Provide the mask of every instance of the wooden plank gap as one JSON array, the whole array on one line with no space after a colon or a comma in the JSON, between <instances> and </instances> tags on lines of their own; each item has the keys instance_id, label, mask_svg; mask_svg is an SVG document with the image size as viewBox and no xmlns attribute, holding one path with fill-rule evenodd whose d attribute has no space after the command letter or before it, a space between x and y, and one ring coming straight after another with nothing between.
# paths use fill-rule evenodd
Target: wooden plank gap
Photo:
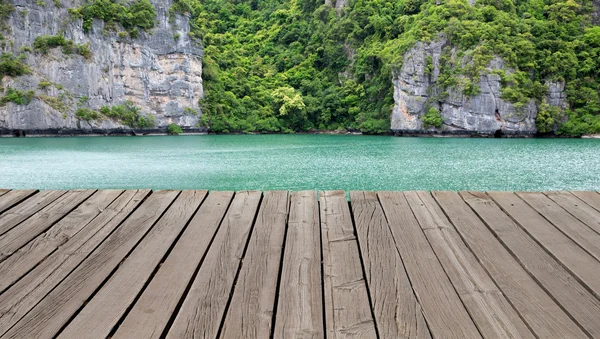
<instances>
[{"instance_id":1,"label":"wooden plank gap","mask_svg":"<svg viewBox=\"0 0 600 339\"><path fill-rule=\"evenodd\" d=\"M112 274L110 278L57 337L62 339L75 338L106 338L139 297L159 268L159 265L172 249L206 196L207 191L198 191L186 190L181 193L120 266L117 271Z\"/></svg>"},{"instance_id":2,"label":"wooden plank gap","mask_svg":"<svg viewBox=\"0 0 600 339\"><path fill-rule=\"evenodd\" d=\"M74 190L66 193L15 227L0 236L0 262L4 261L19 249L44 232L50 229L62 220L95 193L95 190Z\"/></svg>"},{"instance_id":3,"label":"wooden plank gap","mask_svg":"<svg viewBox=\"0 0 600 339\"><path fill-rule=\"evenodd\" d=\"M481 338L481 334L462 301L421 228L403 193L399 192L378 192L379 200L388 221L393 238L403 261L417 298L421 304L425 318L433 337L454 338Z\"/></svg>"},{"instance_id":4,"label":"wooden plank gap","mask_svg":"<svg viewBox=\"0 0 600 339\"><path fill-rule=\"evenodd\" d=\"M270 191L265 192L246 250L241 268L236 281L228 310L225 315L220 337L226 339L232 338L247 339L269 338L272 331L273 320L275 312L277 285L281 265L286 227L287 214L289 203L289 193L285 191Z\"/></svg>"},{"instance_id":5,"label":"wooden plank gap","mask_svg":"<svg viewBox=\"0 0 600 339\"><path fill-rule=\"evenodd\" d=\"M116 332L108 335L114 339L123 338L157 338L164 337L184 299L201 265L231 202L234 192L218 192L212 191L204 201L164 262L154 277L143 291L131 310L124 318L123 322L115 327Z\"/></svg>"},{"instance_id":6,"label":"wooden plank gap","mask_svg":"<svg viewBox=\"0 0 600 339\"><path fill-rule=\"evenodd\" d=\"M86 302L92 298L95 294L117 269L122 260L130 254L136 246L168 208L180 192L168 191L159 191L154 193L112 233L76 268L56 287L38 303L13 326L3 334L7 338L40 337L51 337L56 335L77 313Z\"/></svg>"},{"instance_id":7,"label":"wooden plank gap","mask_svg":"<svg viewBox=\"0 0 600 339\"><path fill-rule=\"evenodd\" d=\"M422 310L395 244L385 215L378 199L376 192L356 191L350 191L350 204L359 247L369 294L372 301L371 306L376 323L378 332L381 338L431 338Z\"/></svg>"},{"instance_id":8,"label":"wooden plank gap","mask_svg":"<svg viewBox=\"0 0 600 339\"><path fill-rule=\"evenodd\" d=\"M586 337L585 333L522 266L495 236L489 231L484 223L456 192L439 192L431 193L436 201L451 221L463 240L472 252L480 261L496 284L536 335L540 337L557 338L579 338Z\"/></svg>"},{"instance_id":9,"label":"wooden plank gap","mask_svg":"<svg viewBox=\"0 0 600 339\"><path fill-rule=\"evenodd\" d=\"M10 209L21 203L27 199L31 198L34 195L40 191L36 190L13 190L8 192L7 192L0 197L0 215Z\"/></svg>"},{"instance_id":10,"label":"wooden plank gap","mask_svg":"<svg viewBox=\"0 0 600 339\"><path fill-rule=\"evenodd\" d=\"M378 336L369 299L358 247L348 205L344 191L322 191L320 195L321 232L323 241L323 257L325 296L326 334L327 338L373 338ZM347 241L336 241L341 239L347 239Z\"/></svg>"},{"instance_id":11,"label":"wooden plank gap","mask_svg":"<svg viewBox=\"0 0 600 339\"><path fill-rule=\"evenodd\" d=\"M167 334L167 338L178 338L192 336L203 338L216 338L220 329L232 292L233 285L239 272L240 265L257 212L262 196L262 192L250 191L237 192L223 222L192 285L172 325Z\"/></svg>"},{"instance_id":12,"label":"wooden plank gap","mask_svg":"<svg viewBox=\"0 0 600 339\"><path fill-rule=\"evenodd\" d=\"M533 239L516 223L493 202L491 198L484 193L474 192L461 192L460 194L463 199L482 220L488 228L505 247L510 252L517 258L523 268L531 274L534 278L573 319L589 334L593 337L600 337L600 324L597 320L600 313L600 301L552 256Z\"/></svg>"}]
</instances>

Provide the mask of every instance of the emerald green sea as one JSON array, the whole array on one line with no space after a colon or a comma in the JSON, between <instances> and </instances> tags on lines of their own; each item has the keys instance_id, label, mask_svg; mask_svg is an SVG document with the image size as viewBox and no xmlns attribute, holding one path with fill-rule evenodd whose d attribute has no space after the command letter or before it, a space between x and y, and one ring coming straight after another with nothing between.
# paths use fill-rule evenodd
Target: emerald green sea
<instances>
[{"instance_id":1,"label":"emerald green sea","mask_svg":"<svg viewBox=\"0 0 600 339\"><path fill-rule=\"evenodd\" d=\"M600 189L600 139L489 139L467 138L405 138L381 136L330 135L200 135L196 136L19 138L0 138L0 188L28 188L51 189L97 188L209 189L214 190L276 189L295 190L311 189L376 190L561 190L566 189L581 190Z\"/></svg>"}]
</instances>

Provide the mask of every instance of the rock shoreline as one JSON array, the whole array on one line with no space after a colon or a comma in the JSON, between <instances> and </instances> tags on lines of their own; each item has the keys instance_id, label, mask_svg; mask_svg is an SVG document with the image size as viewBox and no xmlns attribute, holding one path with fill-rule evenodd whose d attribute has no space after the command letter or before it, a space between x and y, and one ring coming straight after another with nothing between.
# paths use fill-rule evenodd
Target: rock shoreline
<instances>
[{"instance_id":1,"label":"rock shoreline","mask_svg":"<svg viewBox=\"0 0 600 339\"><path fill-rule=\"evenodd\" d=\"M123 129L119 128L115 129L97 129L94 128L90 129L40 129L22 130L10 129L0 129L0 137L66 137L89 136L129 136L152 135L166 135L168 133L166 128L143 129ZM204 128L183 128L183 134L191 135L196 134L206 134L209 132Z\"/></svg>"},{"instance_id":2,"label":"rock shoreline","mask_svg":"<svg viewBox=\"0 0 600 339\"><path fill-rule=\"evenodd\" d=\"M160 135L168 135L167 128L139 129L125 129L121 128L111 129L32 129L26 130L4 129L0 128L0 137L68 137L91 136L137 136ZM382 135L405 137L443 137L486 138L558 138L560 136L548 135L541 135L533 132L503 131L476 131L454 130L390 130L390 132ZM293 134L336 135L368 135L357 131L348 131L312 130L314 131L298 132ZM205 128L183 128L183 135L195 135L216 134ZM581 138L600 138L600 135L588 136L586 135ZM287 134L285 133L249 133L252 134ZM220 135L230 134L233 135L246 134L244 133L224 133ZM561 137L560 138L572 138L574 137Z\"/></svg>"}]
</instances>

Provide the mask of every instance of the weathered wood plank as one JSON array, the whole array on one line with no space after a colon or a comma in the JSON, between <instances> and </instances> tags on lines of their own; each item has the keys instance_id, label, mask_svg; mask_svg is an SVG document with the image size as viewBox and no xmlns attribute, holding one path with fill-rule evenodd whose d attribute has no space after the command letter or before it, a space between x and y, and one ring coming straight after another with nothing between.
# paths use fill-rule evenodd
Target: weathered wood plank
<instances>
[{"instance_id":1,"label":"weathered wood plank","mask_svg":"<svg viewBox=\"0 0 600 339\"><path fill-rule=\"evenodd\" d=\"M364 266L378 331L381 338L431 338L420 306L415 296L400 256L395 246L390 229L375 192L351 191L350 196L351 205L358 237L358 241Z\"/></svg>"},{"instance_id":2,"label":"weathered wood plank","mask_svg":"<svg viewBox=\"0 0 600 339\"><path fill-rule=\"evenodd\" d=\"M523 268L495 237L456 192L433 192L434 197L460 234L462 238L486 269L494 281L521 316L537 336L541 338L580 338L587 337L584 333Z\"/></svg>"},{"instance_id":3,"label":"weathered wood plank","mask_svg":"<svg viewBox=\"0 0 600 339\"><path fill-rule=\"evenodd\" d=\"M322 294L321 259L319 213L318 200L315 191L292 192L283 262L275 326L274 338L296 338L317 339L324 338Z\"/></svg>"},{"instance_id":4,"label":"weathered wood plank","mask_svg":"<svg viewBox=\"0 0 600 339\"><path fill-rule=\"evenodd\" d=\"M96 193L55 225L15 252L4 261L0 263L0 291L4 290L29 271L60 246L65 243L95 218L123 192L120 190L105 190Z\"/></svg>"},{"instance_id":5,"label":"weathered wood plank","mask_svg":"<svg viewBox=\"0 0 600 339\"><path fill-rule=\"evenodd\" d=\"M509 192L490 192L488 193L499 206L514 219L517 223L555 258L561 263L577 278L593 292L597 297L600 296L600 263L579 246L562 232L556 228L540 215L526 203L514 194ZM588 227L583 225L581 227Z\"/></svg>"},{"instance_id":6,"label":"weathered wood plank","mask_svg":"<svg viewBox=\"0 0 600 339\"><path fill-rule=\"evenodd\" d=\"M58 191L55 190L51 191L42 191L34 195L28 199L11 208L0 215L0 236L6 233L14 227L51 203L66 193L68 192L63 190ZM20 194L18 198L11 199L11 203L6 203L5 207L9 207L13 205L12 201L25 199L30 192L22 191L14 191L1 198L4 199L9 196L13 197L13 192Z\"/></svg>"},{"instance_id":7,"label":"weathered wood plank","mask_svg":"<svg viewBox=\"0 0 600 339\"><path fill-rule=\"evenodd\" d=\"M434 337L449 338L481 338L480 334L461 301L413 214L407 201L402 192L378 192L379 199L391 229L394 241L404 263L418 300L422 306L425 318Z\"/></svg>"},{"instance_id":8,"label":"weathered wood plank","mask_svg":"<svg viewBox=\"0 0 600 339\"><path fill-rule=\"evenodd\" d=\"M244 252L261 197L262 193L254 191L236 193L231 205L196 277L171 328L167 334L167 338L216 338L225 310Z\"/></svg>"},{"instance_id":9,"label":"weathered wood plank","mask_svg":"<svg viewBox=\"0 0 600 339\"><path fill-rule=\"evenodd\" d=\"M491 198L484 193L476 192L460 192L462 197L473 209L488 226L494 234L522 264L523 266L553 297L592 337L600 337L600 323L598 319L600 312L600 301L596 298L583 286L560 264L545 251L521 228L493 202Z\"/></svg>"},{"instance_id":10,"label":"weathered wood plank","mask_svg":"<svg viewBox=\"0 0 600 339\"><path fill-rule=\"evenodd\" d=\"M289 193L285 191L271 191L265 193L260 209L247 249L244 260L224 323L220 338L227 339L252 339L269 338L274 314L275 300L282 251L289 203Z\"/></svg>"},{"instance_id":11,"label":"weathered wood plank","mask_svg":"<svg viewBox=\"0 0 600 339\"><path fill-rule=\"evenodd\" d=\"M323 260L324 296L325 300L326 332L328 338L376 338L376 330L370 306L368 293L359 255L359 251L348 205L344 191L326 191L320 193L320 206Z\"/></svg>"},{"instance_id":12,"label":"weathered wood plank","mask_svg":"<svg viewBox=\"0 0 600 339\"><path fill-rule=\"evenodd\" d=\"M83 262L28 313L4 334L4 338L31 338L35 337L48 338L54 336L112 272L148 231L176 197L179 192L175 191L158 191L149 196L141 206L121 225Z\"/></svg>"},{"instance_id":13,"label":"weathered wood plank","mask_svg":"<svg viewBox=\"0 0 600 339\"><path fill-rule=\"evenodd\" d=\"M598 211L600 211L600 194L596 192L592 191L571 191L572 195L573 194L590 206L597 210Z\"/></svg>"},{"instance_id":14,"label":"weathered wood plank","mask_svg":"<svg viewBox=\"0 0 600 339\"><path fill-rule=\"evenodd\" d=\"M96 338L106 338L114 327L124 314L140 292L175 240L182 231L205 197L208 191L196 191L186 190L181 193L174 202L111 277L68 325L58 337L63 339Z\"/></svg>"},{"instance_id":15,"label":"weathered wood plank","mask_svg":"<svg viewBox=\"0 0 600 339\"><path fill-rule=\"evenodd\" d=\"M70 191L53 202L20 224L4 234L0 238L0 262L4 260L30 241L53 226L56 222L64 217L93 194L95 190L75 190Z\"/></svg>"},{"instance_id":16,"label":"weathered wood plank","mask_svg":"<svg viewBox=\"0 0 600 339\"><path fill-rule=\"evenodd\" d=\"M165 330L167 325L179 302L184 296L185 291L202 259L207 251L213 237L218 229L233 196L233 192L220 192L212 191L206 199L159 270L148 286L144 291L112 338L116 339L145 338L160 338Z\"/></svg>"},{"instance_id":17,"label":"weathered wood plank","mask_svg":"<svg viewBox=\"0 0 600 339\"><path fill-rule=\"evenodd\" d=\"M550 199L541 193L527 192L518 192L517 195L523 199L523 200L552 224L589 253L598 260L600 260L600 235L575 218ZM527 212L520 212L525 216Z\"/></svg>"},{"instance_id":18,"label":"weathered wood plank","mask_svg":"<svg viewBox=\"0 0 600 339\"><path fill-rule=\"evenodd\" d=\"M0 196L1 196L9 192L11 190L9 189L0 189Z\"/></svg>"},{"instance_id":19,"label":"weathered wood plank","mask_svg":"<svg viewBox=\"0 0 600 339\"><path fill-rule=\"evenodd\" d=\"M432 197L429 192L405 192L405 196L427 238L467 309L483 336L491 338L535 338L532 333L498 288L472 253L464 243L455 229Z\"/></svg>"},{"instance_id":20,"label":"weathered wood plank","mask_svg":"<svg viewBox=\"0 0 600 339\"><path fill-rule=\"evenodd\" d=\"M39 191L35 190L13 190L4 193L0 197L0 214L11 208L16 205L29 198L33 195Z\"/></svg>"},{"instance_id":21,"label":"weathered wood plank","mask_svg":"<svg viewBox=\"0 0 600 339\"><path fill-rule=\"evenodd\" d=\"M544 192L545 195L559 205L566 211L592 229L597 233L600 234L600 211L596 210L569 192L557 192L554 191L550 192Z\"/></svg>"},{"instance_id":22,"label":"weathered wood plank","mask_svg":"<svg viewBox=\"0 0 600 339\"><path fill-rule=\"evenodd\" d=\"M148 194L149 190L141 191L126 191L86 227L84 232L79 232L4 293L0 295L0 333L3 333L20 319L57 285L95 249L131 212Z\"/></svg>"}]
</instances>

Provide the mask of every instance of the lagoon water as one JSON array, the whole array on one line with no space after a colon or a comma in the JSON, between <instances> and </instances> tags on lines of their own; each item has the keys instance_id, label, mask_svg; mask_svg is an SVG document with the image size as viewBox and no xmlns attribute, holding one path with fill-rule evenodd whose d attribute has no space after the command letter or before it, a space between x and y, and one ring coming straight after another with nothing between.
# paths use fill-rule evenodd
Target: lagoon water
<instances>
[{"instance_id":1,"label":"lagoon water","mask_svg":"<svg viewBox=\"0 0 600 339\"><path fill-rule=\"evenodd\" d=\"M276 189L295 190L311 189L376 190L565 190L583 190L600 189L600 139L488 139L466 138L404 138L384 136L326 135L200 135L195 136L22 138L0 138L0 187L17 189L28 188L51 189L97 188L209 189L214 190Z\"/></svg>"}]
</instances>

